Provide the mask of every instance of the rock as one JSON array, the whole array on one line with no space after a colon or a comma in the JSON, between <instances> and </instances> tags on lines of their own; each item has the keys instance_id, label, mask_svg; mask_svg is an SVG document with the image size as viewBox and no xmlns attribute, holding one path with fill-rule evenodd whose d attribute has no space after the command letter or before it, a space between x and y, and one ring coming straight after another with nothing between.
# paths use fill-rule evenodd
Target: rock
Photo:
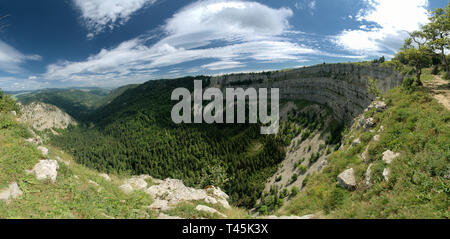
<instances>
[{"instance_id":1,"label":"rock","mask_svg":"<svg viewBox=\"0 0 450 239\"><path fill-rule=\"evenodd\" d=\"M197 205L196 210L198 211L209 212L207 213L217 214L222 217L226 218L227 216L221 213L215 209L204 205Z\"/></svg>"},{"instance_id":2,"label":"rock","mask_svg":"<svg viewBox=\"0 0 450 239\"><path fill-rule=\"evenodd\" d=\"M99 175L107 181L111 181L111 179L108 174L103 173Z\"/></svg>"},{"instance_id":3,"label":"rock","mask_svg":"<svg viewBox=\"0 0 450 239\"><path fill-rule=\"evenodd\" d=\"M98 187L100 185L94 181L90 180L88 180L89 183L93 185Z\"/></svg>"},{"instance_id":4,"label":"rock","mask_svg":"<svg viewBox=\"0 0 450 239\"><path fill-rule=\"evenodd\" d=\"M163 213L160 213L158 217L158 219L184 219L182 218L177 216L173 216L167 215Z\"/></svg>"},{"instance_id":5,"label":"rock","mask_svg":"<svg viewBox=\"0 0 450 239\"><path fill-rule=\"evenodd\" d=\"M373 164L369 164L369 165L365 173L365 182L366 186L370 187L372 186L371 179L371 168Z\"/></svg>"},{"instance_id":6,"label":"rock","mask_svg":"<svg viewBox=\"0 0 450 239\"><path fill-rule=\"evenodd\" d=\"M15 199L21 196L23 193L16 182L12 182L14 183L9 184L8 188L5 189L0 191L0 200L7 201L11 199Z\"/></svg>"},{"instance_id":7,"label":"rock","mask_svg":"<svg viewBox=\"0 0 450 239\"><path fill-rule=\"evenodd\" d=\"M40 180L49 179L54 182L56 181L57 174L57 170L59 166L56 160L40 160L40 162L34 166L34 167L30 172L35 174L37 179Z\"/></svg>"},{"instance_id":8,"label":"rock","mask_svg":"<svg viewBox=\"0 0 450 239\"><path fill-rule=\"evenodd\" d=\"M338 175L337 179L340 185L345 188L349 190L351 190L355 189L356 185L356 181L355 179L353 167L344 171L340 174Z\"/></svg>"},{"instance_id":9,"label":"rock","mask_svg":"<svg viewBox=\"0 0 450 239\"><path fill-rule=\"evenodd\" d=\"M363 161L363 162L367 163L369 158L369 145L367 145L364 151L361 155L361 157Z\"/></svg>"},{"instance_id":10,"label":"rock","mask_svg":"<svg viewBox=\"0 0 450 239\"><path fill-rule=\"evenodd\" d=\"M128 193L135 190L145 190L148 184L147 183L145 180L151 178L150 176L146 175L142 175L138 176L134 176L131 178L125 181L125 183L119 187L125 192Z\"/></svg>"},{"instance_id":11,"label":"rock","mask_svg":"<svg viewBox=\"0 0 450 239\"><path fill-rule=\"evenodd\" d=\"M215 196L219 198L226 199L230 198L229 197L228 195L219 188L214 186L211 186L211 188L207 189L207 191L212 193Z\"/></svg>"},{"instance_id":12,"label":"rock","mask_svg":"<svg viewBox=\"0 0 450 239\"><path fill-rule=\"evenodd\" d=\"M376 125L375 122L374 118L369 118L365 119L363 116L358 122L357 129L361 128L365 131L375 126Z\"/></svg>"},{"instance_id":13,"label":"rock","mask_svg":"<svg viewBox=\"0 0 450 239\"><path fill-rule=\"evenodd\" d=\"M124 184L119 187L123 192L128 193L132 192L133 191L133 187L129 184Z\"/></svg>"},{"instance_id":14,"label":"rock","mask_svg":"<svg viewBox=\"0 0 450 239\"><path fill-rule=\"evenodd\" d=\"M32 138L25 139L25 141L33 144L38 145L42 144L42 140L40 136L36 135L34 136L36 137Z\"/></svg>"},{"instance_id":15,"label":"rock","mask_svg":"<svg viewBox=\"0 0 450 239\"><path fill-rule=\"evenodd\" d=\"M39 145L38 150L40 150L43 155L46 156L48 155L48 149L46 147L40 146Z\"/></svg>"},{"instance_id":16,"label":"rock","mask_svg":"<svg viewBox=\"0 0 450 239\"><path fill-rule=\"evenodd\" d=\"M385 168L383 171L382 175L383 175L385 181L388 181L389 179L390 169L389 168Z\"/></svg>"},{"instance_id":17,"label":"rock","mask_svg":"<svg viewBox=\"0 0 450 239\"><path fill-rule=\"evenodd\" d=\"M381 135L376 134L378 135L373 136L373 141L377 142L378 140L379 142L380 136Z\"/></svg>"},{"instance_id":18,"label":"rock","mask_svg":"<svg viewBox=\"0 0 450 239\"><path fill-rule=\"evenodd\" d=\"M376 101L372 103L374 104L373 105L377 112L381 112L385 110L387 107L386 103L382 101Z\"/></svg>"},{"instance_id":19,"label":"rock","mask_svg":"<svg viewBox=\"0 0 450 239\"><path fill-rule=\"evenodd\" d=\"M17 116L17 112L16 111L11 111L10 114L14 115L12 116Z\"/></svg>"},{"instance_id":20,"label":"rock","mask_svg":"<svg viewBox=\"0 0 450 239\"><path fill-rule=\"evenodd\" d=\"M389 150L388 150L384 152L383 151L383 155L382 159L386 164L390 164L392 161L394 159L399 156L400 156L400 153L395 153Z\"/></svg>"},{"instance_id":21,"label":"rock","mask_svg":"<svg viewBox=\"0 0 450 239\"><path fill-rule=\"evenodd\" d=\"M378 131L378 133L380 133L384 131L384 127L382 126L381 125Z\"/></svg>"},{"instance_id":22,"label":"rock","mask_svg":"<svg viewBox=\"0 0 450 239\"><path fill-rule=\"evenodd\" d=\"M227 195L217 187L212 187L208 189L195 189L190 187L186 187L181 180L173 179L167 179L157 184L152 186L144 191L151 196L156 199L167 200L169 205L174 205L180 202L185 201L200 201L202 200L208 203L214 204L219 203L225 208L231 208L227 200L229 195Z\"/></svg>"},{"instance_id":23,"label":"rock","mask_svg":"<svg viewBox=\"0 0 450 239\"><path fill-rule=\"evenodd\" d=\"M171 209L172 208L168 205L168 201L166 200L164 200L156 199L148 208L155 210L159 210L164 211Z\"/></svg>"},{"instance_id":24,"label":"rock","mask_svg":"<svg viewBox=\"0 0 450 239\"><path fill-rule=\"evenodd\" d=\"M353 140L351 144L352 146L356 146L360 144L361 142L359 138L358 138L354 140Z\"/></svg>"}]
</instances>

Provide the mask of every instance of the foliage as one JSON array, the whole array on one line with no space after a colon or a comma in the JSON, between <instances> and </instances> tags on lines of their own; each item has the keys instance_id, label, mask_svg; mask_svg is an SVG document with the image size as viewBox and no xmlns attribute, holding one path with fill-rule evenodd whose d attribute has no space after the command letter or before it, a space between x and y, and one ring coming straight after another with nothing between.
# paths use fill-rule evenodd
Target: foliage
<instances>
[{"instance_id":1,"label":"foliage","mask_svg":"<svg viewBox=\"0 0 450 239\"><path fill-rule=\"evenodd\" d=\"M329 218L449 218L448 208L450 192L448 175L450 160L450 113L434 100L425 89L419 88L407 94L403 88L394 88L384 95L389 107L386 111L375 113L374 117L378 126L383 125L385 130L380 133L380 141L362 142L361 147L349 147L350 141L345 145L344 150L340 150L331 154L328 159L329 165L319 174L314 174L304 181L304 189L288 204L279 213L301 215L322 211ZM348 191L337 186L336 176L349 167L354 168L358 185L355 191ZM388 149L400 153L400 157L396 158L389 166L391 173L390 179L387 183L381 174L386 165L381 159L382 153ZM372 172L372 184L370 188L364 186L364 174L368 166L360 159L361 149L368 147L368 162L373 163ZM348 137L362 137L361 132L353 131Z\"/></svg>"},{"instance_id":2,"label":"foliage","mask_svg":"<svg viewBox=\"0 0 450 239\"><path fill-rule=\"evenodd\" d=\"M6 94L0 89L0 113L5 112L9 112L14 111L18 112L19 111L19 107L16 104L15 100L10 96Z\"/></svg>"},{"instance_id":3,"label":"foliage","mask_svg":"<svg viewBox=\"0 0 450 239\"><path fill-rule=\"evenodd\" d=\"M179 87L184 87L193 91L193 77L183 79L151 81L125 92L110 103L100 108L89 116L96 128L74 127L67 132L53 138L52 143L73 154L77 162L99 170L118 173L141 174L148 174L158 178L164 178L168 177L182 179L187 186L203 187L213 184L223 187L236 205L252 207L260 195L264 187L264 181L275 172L278 164L283 160L285 152L281 140L285 138L281 132L279 137L259 135L259 124L182 124L178 125L172 122L170 115L172 107L176 102L170 100L172 90Z\"/></svg>"}]
</instances>

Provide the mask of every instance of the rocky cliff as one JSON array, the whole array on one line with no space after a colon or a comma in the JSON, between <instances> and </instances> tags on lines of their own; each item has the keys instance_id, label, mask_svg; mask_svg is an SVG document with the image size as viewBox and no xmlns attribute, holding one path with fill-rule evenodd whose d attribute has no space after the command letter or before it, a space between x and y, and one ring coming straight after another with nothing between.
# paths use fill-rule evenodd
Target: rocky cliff
<instances>
[{"instance_id":1,"label":"rocky cliff","mask_svg":"<svg viewBox=\"0 0 450 239\"><path fill-rule=\"evenodd\" d=\"M76 121L69 115L58 108L58 107L40 102L33 102L26 105L20 105L21 111L21 115L19 121L26 123L30 125L35 129L39 131L42 131L46 129L64 129L71 125L77 125Z\"/></svg>"},{"instance_id":2,"label":"rocky cliff","mask_svg":"<svg viewBox=\"0 0 450 239\"><path fill-rule=\"evenodd\" d=\"M316 102L327 105L333 109L335 116L348 124L352 122L355 117L363 112L376 96L368 91L369 79L374 79L381 94L392 88L400 85L404 77L392 68L388 67L382 67L377 65L349 64L344 63L342 64L325 64L288 70L270 72L256 73L235 74L219 76L211 78L211 86L223 88L230 87L240 87L245 88L249 87L260 88L280 88L280 99L291 100L302 99Z\"/></svg>"}]
</instances>

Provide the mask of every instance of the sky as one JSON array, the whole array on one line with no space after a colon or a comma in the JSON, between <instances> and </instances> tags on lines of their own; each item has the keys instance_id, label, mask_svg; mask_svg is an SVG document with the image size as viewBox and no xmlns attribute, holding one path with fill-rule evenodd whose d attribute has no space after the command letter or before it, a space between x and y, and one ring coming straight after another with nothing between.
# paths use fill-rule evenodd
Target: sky
<instances>
[{"instance_id":1,"label":"sky","mask_svg":"<svg viewBox=\"0 0 450 239\"><path fill-rule=\"evenodd\" d=\"M180 77L190 75L214 75L235 72L251 72L298 67L324 63L363 61L383 57L391 58L401 46L409 31L417 30L422 25L427 23L427 10L447 6L448 0L232 0L44 0L40 1L24 0L1 0L0 5L0 16L4 16L0 21L0 88L7 91L32 90L44 88L87 87L114 87L151 80Z\"/></svg>"}]
</instances>

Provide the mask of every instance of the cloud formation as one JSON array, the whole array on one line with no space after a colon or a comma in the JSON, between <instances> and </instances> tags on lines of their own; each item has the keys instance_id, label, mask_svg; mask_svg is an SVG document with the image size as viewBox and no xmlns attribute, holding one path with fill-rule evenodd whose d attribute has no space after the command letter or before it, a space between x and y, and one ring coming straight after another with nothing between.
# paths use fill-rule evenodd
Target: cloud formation
<instances>
[{"instance_id":1,"label":"cloud formation","mask_svg":"<svg viewBox=\"0 0 450 239\"><path fill-rule=\"evenodd\" d=\"M356 19L361 25L360 29L346 30L342 31L339 35L334 38L335 43L347 50L359 54L377 55L388 52L396 52L402 44L404 39L408 36L408 32L418 30L420 26L428 22L426 6L428 6L428 0L364 0L367 7L360 10L358 14L352 18Z\"/></svg>"},{"instance_id":2,"label":"cloud formation","mask_svg":"<svg viewBox=\"0 0 450 239\"><path fill-rule=\"evenodd\" d=\"M82 19L90 32L86 35L90 39L101 32L108 28L112 30L116 26L125 24L135 12L149 5L153 4L158 0L73 0L75 6L80 10Z\"/></svg>"},{"instance_id":3,"label":"cloud formation","mask_svg":"<svg viewBox=\"0 0 450 239\"><path fill-rule=\"evenodd\" d=\"M20 65L27 61L32 60L41 60L41 56L37 55L25 55L3 41L0 40L0 71L6 72L9 73L18 73L22 71L22 69Z\"/></svg>"},{"instance_id":4,"label":"cloud formation","mask_svg":"<svg viewBox=\"0 0 450 239\"><path fill-rule=\"evenodd\" d=\"M147 80L161 68L198 60L207 61L212 63L203 63L199 69L214 71L241 67L248 61L266 62L303 61L305 56L321 52L300 44L285 36L289 31L290 26L288 20L293 14L291 9L286 8L274 9L256 2L215 0L196 2L182 9L172 16L161 28L164 32L165 36L153 45L146 44L149 37L143 36L123 42L115 48L102 50L98 53L81 62L73 62L67 61L49 65L44 75L44 79L65 81L86 82L97 81L101 84L106 81L109 85L112 80L119 82L132 78L136 81Z\"/></svg>"}]
</instances>

